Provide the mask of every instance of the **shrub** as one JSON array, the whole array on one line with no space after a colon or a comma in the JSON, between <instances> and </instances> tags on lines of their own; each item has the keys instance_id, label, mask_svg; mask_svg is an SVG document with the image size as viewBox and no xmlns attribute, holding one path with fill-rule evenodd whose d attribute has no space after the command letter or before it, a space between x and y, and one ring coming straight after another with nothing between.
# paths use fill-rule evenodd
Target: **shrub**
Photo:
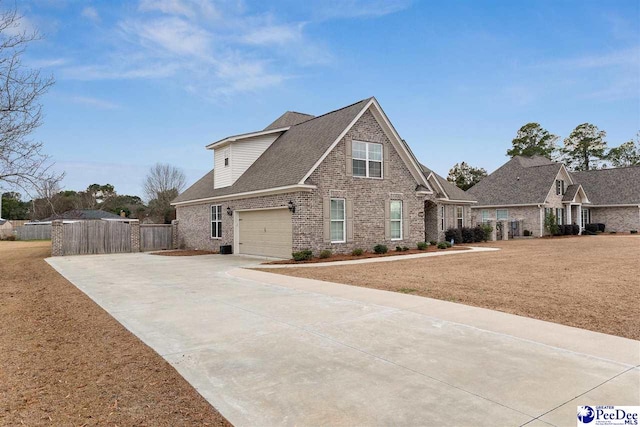
<instances>
[{"instance_id":1,"label":"shrub","mask_svg":"<svg viewBox=\"0 0 640 427\"><path fill-rule=\"evenodd\" d=\"M609 234L616 234L616 231L610 231Z\"/></svg>"},{"instance_id":2,"label":"shrub","mask_svg":"<svg viewBox=\"0 0 640 427\"><path fill-rule=\"evenodd\" d=\"M404 246L403 248L402 246L402 251L408 251L410 248L406 246Z\"/></svg>"},{"instance_id":3,"label":"shrub","mask_svg":"<svg viewBox=\"0 0 640 427\"><path fill-rule=\"evenodd\" d=\"M630 234L637 234L638 232L638 230L632 229L631 231L630 229Z\"/></svg>"},{"instance_id":4,"label":"shrub","mask_svg":"<svg viewBox=\"0 0 640 427\"><path fill-rule=\"evenodd\" d=\"M396 252L400 252L402 251L402 247L398 246L396 246Z\"/></svg>"},{"instance_id":5,"label":"shrub","mask_svg":"<svg viewBox=\"0 0 640 427\"><path fill-rule=\"evenodd\" d=\"M460 230L462 238L462 243L473 243L474 241L474 230L468 227L464 227L460 229Z\"/></svg>"},{"instance_id":6,"label":"shrub","mask_svg":"<svg viewBox=\"0 0 640 427\"><path fill-rule=\"evenodd\" d=\"M485 234L483 228L480 226L476 226L476 227L472 229L473 235L473 242L481 242L485 240Z\"/></svg>"},{"instance_id":7,"label":"shrub","mask_svg":"<svg viewBox=\"0 0 640 427\"><path fill-rule=\"evenodd\" d=\"M544 225L545 229L549 234L554 235L559 235L560 233L559 227L556 220L556 216L552 213L550 213L545 216Z\"/></svg>"},{"instance_id":8,"label":"shrub","mask_svg":"<svg viewBox=\"0 0 640 427\"><path fill-rule=\"evenodd\" d=\"M447 247L447 248L451 248L452 246L453 245L449 242L448 241L444 242Z\"/></svg>"},{"instance_id":9,"label":"shrub","mask_svg":"<svg viewBox=\"0 0 640 427\"><path fill-rule=\"evenodd\" d=\"M430 241L429 240L429 245L432 246L436 246L437 244L438 243L434 240Z\"/></svg>"},{"instance_id":10,"label":"shrub","mask_svg":"<svg viewBox=\"0 0 640 427\"><path fill-rule=\"evenodd\" d=\"M11 241L16 241L16 236L14 235L9 235L5 237L0 239L0 240Z\"/></svg>"},{"instance_id":11,"label":"shrub","mask_svg":"<svg viewBox=\"0 0 640 427\"><path fill-rule=\"evenodd\" d=\"M447 242L440 242L437 244L437 248L440 249L447 249L450 245L451 244L447 245Z\"/></svg>"},{"instance_id":12,"label":"shrub","mask_svg":"<svg viewBox=\"0 0 640 427\"><path fill-rule=\"evenodd\" d=\"M580 226L577 224L573 224L572 227L572 234L575 235L579 235L580 233Z\"/></svg>"},{"instance_id":13,"label":"shrub","mask_svg":"<svg viewBox=\"0 0 640 427\"><path fill-rule=\"evenodd\" d=\"M292 252L292 256L295 261L304 261L309 260L312 258L313 254L311 250L307 249L296 252Z\"/></svg>"},{"instance_id":14,"label":"shrub","mask_svg":"<svg viewBox=\"0 0 640 427\"><path fill-rule=\"evenodd\" d=\"M601 223L597 223L598 231L603 232L605 232L605 224Z\"/></svg>"},{"instance_id":15,"label":"shrub","mask_svg":"<svg viewBox=\"0 0 640 427\"><path fill-rule=\"evenodd\" d=\"M491 235L493 231L493 227L490 225L486 224L481 226L484 233L484 236L483 241L485 241L485 242L491 239Z\"/></svg>"},{"instance_id":16,"label":"shrub","mask_svg":"<svg viewBox=\"0 0 640 427\"><path fill-rule=\"evenodd\" d=\"M584 235L595 235L598 234L585 228L582 233Z\"/></svg>"},{"instance_id":17,"label":"shrub","mask_svg":"<svg viewBox=\"0 0 640 427\"><path fill-rule=\"evenodd\" d=\"M563 228L563 234L566 235L572 235L573 233L573 225L564 225Z\"/></svg>"},{"instance_id":18,"label":"shrub","mask_svg":"<svg viewBox=\"0 0 640 427\"><path fill-rule=\"evenodd\" d=\"M523 233L524 236L527 237L531 236L531 231L528 230L524 230Z\"/></svg>"},{"instance_id":19,"label":"shrub","mask_svg":"<svg viewBox=\"0 0 640 427\"><path fill-rule=\"evenodd\" d=\"M319 258L325 259L330 257L332 255L332 251L328 249L324 249L326 250L322 250L319 254Z\"/></svg>"},{"instance_id":20,"label":"shrub","mask_svg":"<svg viewBox=\"0 0 640 427\"><path fill-rule=\"evenodd\" d=\"M388 249L386 245L380 244L378 244L374 246L374 252L377 254L383 254L388 252Z\"/></svg>"},{"instance_id":21,"label":"shrub","mask_svg":"<svg viewBox=\"0 0 640 427\"><path fill-rule=\"evenodd\" d=\"M424 242L418 242L417 245L417 249L420 250L426 250L428 248L429 244L430 243Z\"/></svg>"},{"instance_id":22,"label":"shrub","mask_svg":"<svg viewBox=\"0 0 640 427\"><path fill-rule=\"evenodd\" d=\"M462 234L461 229L457 229L451 228L445 231L445 240L449 242L452 240L456 243L461 243L462 241Z\"/></svg>"},{"instance_id":23,"label":"shrub","mask_svg":"<svg viewBox=\"0 0 640 427\"><path fill-rule=\"evenodd\" d=\"M596 233L598 230L598 225L596 224L586 224L585 226L585 230L590 232L592 233Z\"/></svg>"},{"instance_id":24,"label":"shrub","mask_svg":"<svg viewBox=\"0 0 640 427\"><path fill-rule=\"evenodd\" d=\"M355 248L351 253L352 256L359 256L363 255L364 251L363 249L359 248Z\"/></svg>"}]
</instances>

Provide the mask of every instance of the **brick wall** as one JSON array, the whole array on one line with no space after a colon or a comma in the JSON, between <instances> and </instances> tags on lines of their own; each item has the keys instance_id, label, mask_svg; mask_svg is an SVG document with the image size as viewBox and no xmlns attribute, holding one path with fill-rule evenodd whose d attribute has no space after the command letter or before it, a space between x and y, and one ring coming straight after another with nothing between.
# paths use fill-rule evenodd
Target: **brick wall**
<instances>
[{"instance_id":1,"label":"brick wall","mask_svg":"<svg viewBox=\"0 0 640 427\"><path fill-rule=\"evenodd\" d=\"M590 208L591 214L591 223L605 223L605 231L628 232L633 229L636 230L640 230L640 208L636 207L608 207L604 208Z\"/></svg>"},{"instance_id":2,"label":"brick wall","mask_svg":"<svg viewBox=\"0 0 640 427\"><path fill-rule=\"evenodd\" d=\"M533 236L541 237L541 226L540 209L536 206L524 206L518 207L510 206L506 206L500 209L508 209L509 220L518 220L522 221L522 225L521 234L525 230L531 231ZM496 208L472 208L472 221L473 225L482 223L482 210L489 210L489 218L496 220ZM542 227L542 234L544 234L544 227Z\"/></svg>"}]
</instances>

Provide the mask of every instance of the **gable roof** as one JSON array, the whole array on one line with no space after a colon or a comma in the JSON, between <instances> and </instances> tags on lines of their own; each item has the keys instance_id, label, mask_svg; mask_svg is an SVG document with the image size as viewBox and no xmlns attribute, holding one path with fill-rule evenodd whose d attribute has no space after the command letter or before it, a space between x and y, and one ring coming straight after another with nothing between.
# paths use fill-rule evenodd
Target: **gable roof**
<instances>
[{"instance_id":1,"label":"gable roof","mask_svg":"<svg viewBox=\"0 0 640 427\"><path fill-rule=\"evenodd\" d=\"M632 166L630 167L574 172L571 173L572 178L578 183L582 185L589 199L593 206L602 205L640 205L640 166Z\"/></svg>"},{"instance_id":2,"label":"gable roof","mask_svg":"<svg viewBox=\"0 0 640 427\"><path fill-rule=\"evenodd\" d=\"M214 190L214 171L213 169L206 174L174 199L171 203L178 203L191 200L205 199L213 196L212 195Z\"/></svg>"},{"instance_id":3,"label":"gable roof","mask_svg":"<svg viewBox=\"0 0 640 427\"><path fill-rule=\"evenodd\" d=\"M430 169L426 166L422 164L419 164L427 179L431 173L437 181L437 182L444 191L445 192L444 197L448 198L448 199L457 201L476 202L475 198Z\"/></svg>"},{"instance_id":4,"label":"gable roof","mask_svg":"<svg viewBox=\"0 0 640 427\"><path fill-rule=\"evenodd\" d=\"M74 209L59 214L53 215L41 221L45 221L60 220L60 219L67 220L75 219L76 220L89 220L112 219L122 219L122 217L113 213L101 210L83 209Z\"/></svg>"},{"instance_id":5,"label":"gable roof","mask_svg":"<svg viewBox=\"0 0 640 427\"><path fill-rule=\"evenodd\" d=\"M265 130L269 130L278 129L286 127L290 127L301 123L310 119L314 118L315 116L308 114L290 111L287 111L264 129Z\"/></svg>"},{"instance_id":6,"label":"gable roof","mask_svg":"<svg viewBox=\"0 0 640 427\"><path fill-rule=\"evenodd\" d=\"M496 206L540 204L544 203L554 181L563 165L552 161L542 156L525 157L521 156L516 156L467 191L473 197L478 201L478 206Z\"/></svg>"}]
</instances>

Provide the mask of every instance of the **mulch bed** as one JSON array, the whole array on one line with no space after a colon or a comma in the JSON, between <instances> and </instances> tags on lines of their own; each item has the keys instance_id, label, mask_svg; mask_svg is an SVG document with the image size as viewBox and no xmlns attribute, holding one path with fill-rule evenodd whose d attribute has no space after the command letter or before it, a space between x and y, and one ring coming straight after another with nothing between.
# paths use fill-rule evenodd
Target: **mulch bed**
<instances>
[{"instance_id":1,"label":"mulch bed","mask_svg":"<svg viewBox=\"0 0 640 427\"><path fill-rule=\"evenodd\" d=\"M0 242L0 409L0 425L139 426L226 426L230 425L174 368L42 260L50 254L50 242Z\"/></svg>"},{"instance_id":2,"label":"mulch bed","mask_svg":"<svg viewBox=\"0 0 640 427\"><path fill-rule=\"evenodd\" d=\"M356 256L349 254L334 254L327 258L312 258L311 260L301 261L296 261L292 259L267 262L262 264L296 264L319 263L341 261L383 257L416 254L434 252L439 252L461 250L469 250L469 247L459 246L455 246L445 249L438 249L430 245L427 250L410 249L406 251L397 251L393 250L383 254L377 254L373 252L364 252L361 256Z\"/></svg>"},{"instance_id":3,"label":"mulch bed","mask_svg":"<svg viewBox=\"0 0 640 427\"><path fill-rule=\"evenodd\" d=\"M198 250L166 250L168 251L152 252L151 255L172 256L194 256L205 255L218 254L218 251Z\"/></svg>"},{"instance_id":4,"label":"mulch bed","mask_svg":"<svg viewBox=\"0 0 640 427\"><path fill-rule=\"evenodd\" d=\"M616 235L579 236L545 239L523 239L480 244L486 247L500 247L502 251L474 253L453 257L431 257L390 262L339 266L319 266L312 268L285 268L264 270L273 273L406 293L482 307L624 337L640 340L640 288L638 284L640 245L640 235Z\"/></svg>"}]
</instances>

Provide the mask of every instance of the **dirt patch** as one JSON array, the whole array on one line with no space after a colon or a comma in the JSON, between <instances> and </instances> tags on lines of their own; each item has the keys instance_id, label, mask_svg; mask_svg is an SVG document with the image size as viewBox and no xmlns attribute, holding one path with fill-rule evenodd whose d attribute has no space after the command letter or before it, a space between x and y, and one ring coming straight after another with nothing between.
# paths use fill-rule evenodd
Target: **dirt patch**
<instances>
[{"instance_id":1,"label":"dirt patch","mask_svg":"<svg viewBox=\"0 0 640 427\"><path fill-rule=\"evenodd\" d=\"M200 250L168 250L166 251L152 252L151 255L172 256L193 256L206 255L216 254L220 253L216 251Z\"/></svg>"},{"instance_id":2,"label":"dirt patch","mask_svg":"<svg viewBox=\"0 0 640 427\"><path fill-rule=\"evenodd\" d=\"M640 336L640 287L637 282L640 275L640 237L633 235L602 235L555 239L530 239L491 243L481 245L500 247L502 251L464 254L460 256L424 258L381 263L310 268L269 269L268 272L406 293L482 307L638 340Z\"/></svg>"},{"instance_id":3,"label":"dirt patch","mask_svg":"<svg viewBox=\"0 0 640 427\"><path fill-rule=\"evenodd\" d=\"M193 425L226 426L230 424L165 361L42 260L50 254L50 242L0 242L0 374L0 425L117 425L121 426L144 425L162 426Z\"/></svg>"},{"instance_id":4,"label":"dirt patch","mask_svg":"<svg viewBox=\"0 0 640 427\"><path fill-rule=\"evenodd\" d=\"M424 250L412 249L404 251L392 251L382 254L377 254L373 252L364 252L362 255L356 256L349 254L336 254L326 258L320 258L316 257L305 261L296 261L292 259L267 262L263 263L264 264L274 265L281 264L298 264L317 263L330 262L371 258L406 255L433 252L437 252L461 250L469 250L469 247L459 246L455 246L447 249L438 249L434 247L430 247Z\"/></svg>"}]
</instances>

